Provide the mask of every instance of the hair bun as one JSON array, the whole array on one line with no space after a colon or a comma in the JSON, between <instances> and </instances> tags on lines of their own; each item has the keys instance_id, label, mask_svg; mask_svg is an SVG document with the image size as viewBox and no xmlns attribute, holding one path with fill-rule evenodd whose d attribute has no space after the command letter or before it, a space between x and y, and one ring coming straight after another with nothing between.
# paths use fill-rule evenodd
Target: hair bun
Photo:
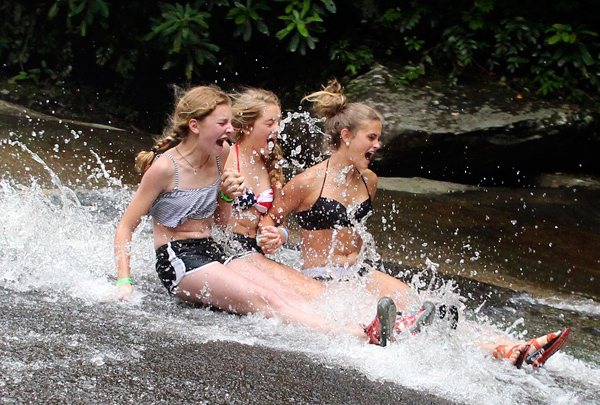
<instances>
[{"instance_id":1,"label":"hair bun","mask_svg":"<svg viewBox=\"0 0 600 405\"><path fill-rule=\"evenodd\" d=\"M334 79L328 83L328 85L321 91L316 92L307 96L302 100L307 100L314 103L314 109L319 116L327 118L331 118L335 116L343 110L347 104L347 97L342 93L342 88L338 81Z\"/></svg>"}]
</instances>

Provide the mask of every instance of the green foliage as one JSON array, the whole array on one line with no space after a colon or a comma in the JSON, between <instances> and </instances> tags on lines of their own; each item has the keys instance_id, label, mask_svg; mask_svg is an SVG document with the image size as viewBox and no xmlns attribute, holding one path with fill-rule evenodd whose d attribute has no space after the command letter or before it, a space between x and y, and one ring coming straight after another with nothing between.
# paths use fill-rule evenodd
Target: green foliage
<instances>
[{"instance_id":1,"label":"green foliage","mask_svg":"<svg viewBox=\"0 0 600 405\"><path fill-rule=\"evenodd\" d=\"M81 36L85 37L88 29L93 23L96 18L102 26L107 27L107 20L109 16L109 8L107 3L102 0L57 0L52 6L48 12L48 16L51 20L56 17L62 7L67 7L67 26L71 31L76 24Z\"/></svg>"},{"instance_id":2,"label":"green foliage","mask_svg":"<svg viewBox=\"0 0 600 405\"><path fill-rule=\"evenodd\" d=\"M4 18L1 19L0 30L0 54L4 62L9 65L16 65L22 72L24 69L24 65L29 59L32 50L30 40L34 35L36 19L35 15L28 13L23 5L19 3L13 4L6 3L0 6L0 10ZM38 50L33 50L34 53Z\"/></svg>"},{"instance_id":3,"label":"green foliage","mask_svg":"<svg viewBox=\"0 0 600 405\"><path fill-rule=\"evenodd\" d=\"M511 79L542 95L560 94L598 100L600 91L600 45L597 28L600 24L600 15L590 12L587 0L558 0L540 5L513 0L409 0L398 2L383 0L349 0L337 3L331 0L191 0L145 2L141 0L122 2L107 0L38 0L34 2L4 0L0 5L0 56L5 77L47 85L77 80L104 87L141 88L150 81L155 87L183 80L208 82L228 79L233 72L244 74L244 80L270 84L290 91L301 81L319 82L335 76L360 74L376 62L401 67L396 81L403 86L432 72L445 73L449 83L455 83L476 72Z\"/></svg>"},{"instance_id":4,"label":"green foliage","mask_svg":"<svg viewBox=\"0 0 600 405\"><path fill-rule=\"evenodd\" d=\"M242 36L243 40L247 43L251 38L253 24L259 32L268 36L270 33L267 25L264 20L259 14L262 10L263 11L272 9L268 5L266 1L261 1L253 2L253 0L247 0L245 5L239 2L234 2L235 8L230 9L227 15L227 19L233 19L236 25L238 26L234 32L234 37Z\"/></svg>"},{"instance_id":5,"label":"green foliage","mask_svg":"<svg viewBox=\"0 0 600 405\"><path fill-rule=\"evenodd\" d=\"M564 88L566 83L564 78L557 74L554 70L548 69L543 69L545 70L540 70L540 74L534 78L533 82L538 88L537 92L541 94L546 95L560 89Z\"/></svg>"},{"instance_id":6,"label":"green foliage","mask_svg":"<svg viewBox=\"0 0 600 405\"><path fill-rule=\"evenodd\" d=\"M466 68L470 67L474 60L475 52L484 45L478 42L474 39L475 35L467 30L463 27L459 25L447 28L443 34L444 41L441 47L442 52L453 61L453 69L449 76L450 84L456 84L458 78Z\"/></svg>"},{"instance_id":7,"label":"green foliage","mask_svg":"<svg viewBox=\"0 0 600 405\"><path fill-rule=\"evenodd\" d=\"M577 68L581 68L584 66L593 66L596 62L591 55L586 45L580 39L592 36L597 37L598 33L583 29L574 30L571 25L555 24L545 31L554 35L547 39L547 43L558 47L553 57L556 61L558 66L562 66L568 63L572 63Z\"/></svg>"},{"instance_id":8,"label":"green foliage","mask_svg":"<svg viewBox=\"0 0 600 405\"><path fill-rule=\"evenodd\" d=\"M600 90L599 73L599 57L593 58L586 44L588 38L597 37L598 33L580 27L574 28L568 24L554 24L544 32L551 35L545 41L551 47L543 54L544 60L539 62L544 65L549 64L551 68L545 67L537 67L541 74L533 82L539 84L538 92L545 95L555 90L567 87L573 92L582 87L579 83L584 82L596 90ZM589 71L590 67L596 71Z\"/></svg>"},{"instance_id":9,"label":"green foliage","mask_svg":"<svg viewBox=\"0 0 600 405\"><path fill-rule=\"evenodd\" d=\"M474 6L483 13L487 14L493 11L495 7L495 0L477 0L474 2Z\"/></svg>"},{"instance_id":10,"label":"green foliage","mask_svg":"<svg viewBox=\"0 0 600 405\"><path fill-rule=\"evenodd\" d=\"M412 7L408 7L403 10L401 8L387 9L380 18L380 23L388 29L394 30L403 33L415 29L421 20L422 20L425 9L414 3Z\"/></svg>"},{"instance_id":11,"label":"green foliage","mask_svg":"<svg viewBox=\"0 0 600 405\"><path fill-rule=\"evenodd\" d=\"M516 17L512 19L505 20L500 23L498 31L495 37L494 51L489 60L490 71L496 66L500 66L505 62L504 68L511 73L516 73L520 67L530 62L531 58L535 57L542 51L542 35L543 31L540 24L533 25L521 17Z\"/></svg>"},{"instance_id":12,"label":"green foliage","mask_svg":"<svg viewBox=\"0 0 600 405\"><path fill-rule=\"evenodd\" d=\"M173 56L163 66L164 71L180 64L184 64L186 77L190 80L197 65L203 65L206 60L216 65L216 57L214 53L219 51L219 47L209 42L209 26L207 21L210 17L209 13L198 11L198 5L192 6L188 3L184 5L177 4L161 4L162 18L153 19L152 31L144 38L149 41L158 36L160 41L170 47L168 54Z\"/></svg>"},{"instance_id":13,"label":"green foliage","mask_svg":"<svg viewBox=\"0 0 600 405\"><path fill-rule=\"evenodd\" d=\"M528 21L521 16L502 21L496 36L495 50L490 59L490 68L502 67L512 74L531 75L533 84L538 94L547 95L554 92L564 90L574 95L579 95L582 88L589 87L593 89L598 89L598 60L594 60L587 46L593 46L598 49L597 45L590 39L599 35L595 32L580 28L574 29L570 24L555 24L545 29L541 23Z\"/></svg>"},{"instance_id":14,"label":"green foliage","mask_svg":"<svg viewBox=\"0 0 600 405\"><path fill-rule=\"evenodd\" d=\"M596 32L584 28L584 24L574 24L558 21L591 21L600 22L597 17L589 15L584 3L578 1L558 2L547 5L541 13L535 6L514 1L480 0L448 3L424 0L403 2L400 6L383 9L376 28L384 30L386 34L381 36L389 43L386 55L402 55L401 60L421 60L404 66L397 80L403 84L425 74L424 67L428 64L438 67L450 65L448 77L450 83L456 83L464 73L476 68L482 70L486 68L503 76L528 77L538 93L544 95L559 91L581 96L583 90L591 94L599 90L600 69L598 55L600 51Z\"/></svg>"},{"instance_id":15,"label":"green foliage","mask_svg":"<svg viewBox=\"0 0 600 405\"><path fill-rule=\"evenodd\" d=\"M412 65L412 63L407 65L402 69L401 73L397 75L396 80L396 84L402 86L407 86L412 81L416 79L425 75L425 68L423 64Z\"/></svg>"},{"instance_id":16,"label":"green foliage","mask_svg":"<svg viewBox=\"0 0 600 405\"><path fill-rule=\"evenodd\" d=\"M420 40L413 36L414 37L404 37L406 46L409 51L420 51L423 47L425 43L425 41L424 40Z\"/></svg>"},{"instance_id":17,"label":"green foliage","mask_svg":"<svg viewBox=\"0 0 600 405\"><path fill-rule=\"evenodd\" d=\"M350 43L346 40L342 40L332 45L329 55L331 61L338 61L345 65L345 71L355 75L360 70L373 64L374 58L372 50L366 46L361 46L350 51Z\"/></svg>"},{"instance_id":18,"label":"green foliage","mask_svg":"<svg viewBox=\"0 0 600 405\"><path fill-rule=\"evenodd\" d=\"M14 81L27 80L31 80L35 82L39 82L39 78L41 73L41 69L37 68L35 68L27 71L27 72L23 71L19 72L19 74L13 77L12 80Z\"/></svg>"},{"instance_id":19,"label":"green foliage","mask_svg":"<svg viewBox=\"0 0 600 405\"><path fill-rule=\"evenodd\" d=\"M306 52L306 48L315 49L318 39L313 34L326 32L322 25L316 24L324 21L320 15L323 11L319 5L310 0L305 0L301 1L295 0L278 0L276 1L288 3L285 9L286 13L278 18L288 22L286 27L276 33L276 38L282 40L289 36L289 40L287 49L292 52L299 51L303 56Z\"/></svg>"}]
</instances>

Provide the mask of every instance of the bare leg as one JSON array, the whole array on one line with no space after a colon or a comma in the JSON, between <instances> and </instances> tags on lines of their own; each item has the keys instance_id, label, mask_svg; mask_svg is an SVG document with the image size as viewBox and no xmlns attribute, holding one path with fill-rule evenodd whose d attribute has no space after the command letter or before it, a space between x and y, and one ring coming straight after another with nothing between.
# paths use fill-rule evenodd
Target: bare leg
<instances>
[{"instance_id":1,"label":"bare leg","mask_svg":"<svg viewBox=\"0 0 600 405\"><path fill-rule=\"evenodd\" d=\"M294 304L302 304L307 302L307 299L294 289L281 282L269 273L254 265L252 261L246 260L246 258L232 260L225 266L234 271L243 277L259 285L268 290L277 292L278 295L289 303Z\"/></svg>"},{"instance_id":2,"label":"bare leg","mask_svg":"<svg viewBox=\"0 0 600 405\"><path fill-rule=\"evenodd\" d=\"M250 263L271 276L279 282L292 288L297 292L309 300L313 300L319 297L326 288L324 284L290 267L272 260L259 253L255 253L240 259Z\"/></svg>"},{"instance_id":3,"label":"bare leg","mask_svg":"<svg viewBox=\"0 0 600 405\"><path fill-rule=\"evenodd\" d=\"M405 309L408 296L408 291L411 289L405 283L391 276L380 271L373 271L364 276L368 280L367 289L379 299L387 296L393 298L396 303L397 308L401 310Z\"/></svg>"},{"instance_id":4,"label":"bare leg","mask_svg":"<svg viewBox=\"0 0 600 405\"><path fill-rule=\"evenodd\" d=\"M244 277L233 270L220 264L213 264L185 276L178 285L175 296L186 301L208 304L229 312L241 314L262 313L268 318L276 316L281 318L284 322L296 325L306 326L325 333L333 333L345 331L366 339L364 332L361 328L336 328L328 325L328 321L316 315L310 314L291 306L275 292L264 287Z\"/></svg>"}]
</instances>

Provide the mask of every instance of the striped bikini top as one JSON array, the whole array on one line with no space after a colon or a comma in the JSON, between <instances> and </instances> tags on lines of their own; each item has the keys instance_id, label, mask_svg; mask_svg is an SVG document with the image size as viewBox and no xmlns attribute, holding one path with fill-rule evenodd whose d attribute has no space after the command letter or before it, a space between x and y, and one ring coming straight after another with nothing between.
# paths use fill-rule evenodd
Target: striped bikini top
<instances>
[{"instance_id":1,"label":"striped bikini top","mask_svg":"<svg viewBox=\"0 0 600 405\"><path fill-rule=\"evenodd\" d=\"M172 228L176 227L189 219L195 220L208 218L213 215L218 205L218 194L220 189L221 169L219 156L216 157L219 175L213 184L200 189L179 189L178 166L173 157L169 154L164 154L172 160L175 168L175 186L173 190L160 193L150 208L148 214L155 218L158 222L164 226Z\"/></svg>"}]
</instances>

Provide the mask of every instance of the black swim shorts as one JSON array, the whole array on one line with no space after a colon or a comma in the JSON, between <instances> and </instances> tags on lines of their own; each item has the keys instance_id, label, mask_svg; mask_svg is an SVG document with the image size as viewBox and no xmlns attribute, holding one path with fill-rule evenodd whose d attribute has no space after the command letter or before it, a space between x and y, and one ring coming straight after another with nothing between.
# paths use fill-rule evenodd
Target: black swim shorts
<instances>
[{"instance_id":1,"label":"black swim shorts","mask_svg":"<svg viewBox=\"0 0 600 405\"><path fill-rule=\"evenodd\" d=\"M256 238L254 238L237 233L234 232L230 234L230 238L227 242L226 248L228 253L230 253L233 258L241 258L254 253L264 254L263 250L259 246Z\"/></svg>"},{"instance_id":2,"label":"black swim shorts","mask_svg":"<svg viewBox=\"0 0 600 405\"><path fill-rule=\"evenodd\" d=\"M221 246L211 238L204 238L200 239L186 239L173 241L159 247L156 251L157 262L156 269L159 278L170 293L179 283L184 276L201 269L213 263L219 263L224 264L228 262L227 257Z\"/></svg>"}]
</instances>

